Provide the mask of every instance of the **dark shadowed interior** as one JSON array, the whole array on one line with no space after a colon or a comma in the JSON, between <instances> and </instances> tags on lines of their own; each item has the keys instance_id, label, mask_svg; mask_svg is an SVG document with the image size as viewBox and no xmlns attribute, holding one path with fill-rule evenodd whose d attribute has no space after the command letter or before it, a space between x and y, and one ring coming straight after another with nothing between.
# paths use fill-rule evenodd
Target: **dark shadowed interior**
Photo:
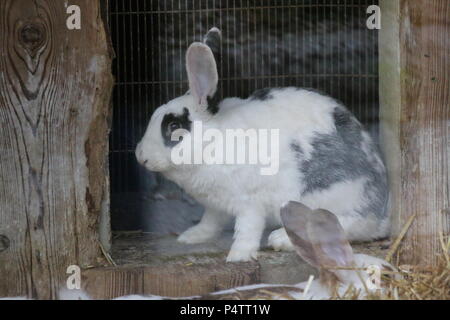
<instances>
[{"instance_id":1,"label":"dark shadowed interior","mask_svg":"<svg viewBox=\"0 0 450 320\"><path fill-rule=\"evenodd\" d=\"M157 174L147 172L136 162L134 150L145 130L153 111L160 105L186 92L188 87L184 59L187 48L194 41L201 41L203 36L213 25L222 30L223 38L219 64L220 92L221 97L248 97L254 90L270 87L297 86L317 89L343 102L369 130L376 139L378 135L378 31L366 28L367 6L379 3L373 0L133 0L109 0L109 25L116 58L113 62L113 72L116 78L113 100L113 119L110 141L111 211L112 230L142 230L164 234L181 232L201 218L202 208L176 186Z\"/></svg>"}]
</instances>

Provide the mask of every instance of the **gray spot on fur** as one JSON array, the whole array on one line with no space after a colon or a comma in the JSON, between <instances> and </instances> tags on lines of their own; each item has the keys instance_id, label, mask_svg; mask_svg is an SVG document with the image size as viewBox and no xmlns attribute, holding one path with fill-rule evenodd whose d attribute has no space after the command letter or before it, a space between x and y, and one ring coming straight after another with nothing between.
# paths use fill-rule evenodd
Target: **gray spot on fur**
<instances>
[{"instance_id":1,"label":"gray spot on fur","mask_svg":"<svg viewBox=\"0 0 450 320\"><path fill-rule=\"evenodd\" d=\"M327 189L334 184L343 181L353 181L359 178L367 178L365 189L367 201L367 206L361 210L360 214L364 216L370 213L372 213L381 218L386 215L386 206L388 195L387 179L385 170L379 171L361 147L363 128L356 118L344 107L340 106L335 108L333 115L336 128L336 131L332 134L318 134L313 138L312 145L313 149L310 159L305 160L303 151L297 143L293 142L291 146L299 162L299 169L303 174L305 185L302 195ZM371 154L379 154L377 148L371 141L367 148Z\"/></svg>"},{"instance_id":2,"label":"gray spot on fur","mask_svg":"<svg viewBox=\"0 0 450 320\"><path fill-rule=\"evenodd\" d=\"M260 89L255 91L250 97L251 100L258 100L263 101L268 100L273 98L273 97L270 93L272 89L270 88L263 88L265 89Z\"/></svg>"}]
</instances>

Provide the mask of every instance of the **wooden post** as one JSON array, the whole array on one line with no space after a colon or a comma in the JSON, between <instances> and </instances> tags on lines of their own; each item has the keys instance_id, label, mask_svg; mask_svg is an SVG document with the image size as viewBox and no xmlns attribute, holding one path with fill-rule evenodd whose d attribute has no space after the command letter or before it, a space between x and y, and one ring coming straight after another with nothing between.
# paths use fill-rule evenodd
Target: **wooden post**
<instances>
[{"instance_id":1,"label":"wooden post","mask_svg":"<svg viewBox=\"0 0 450 320\"><path fill-rule=\"evenodd\" d=\"M99 242L99 220L109 201L107 156L110 109L109 104L113 81L110 70L111 54L98 0L74 0L70 1L40 0L1 0L0 5L0 296L26 295L39 299L55 298L60 287L67 279L66 269L70 264L82 267L101 265L102 258ZM78 5L81 10L81 30L68 30L65 20L71 15L66 12L68 5Z\"/></svg>"},{"instance_id":2,"label":"wooden post","mask_svg":"<svg viewBox=\"0 0 450 320\"><path fill-rule=\"evenodd\" d=\"M442 253L442 247L438 237L441 231L444 237L448 237L450 229L449 197L450 117L450 18L450 8L448 0L381 0L382 26L380 32L380 82L382 134L382 144L388 165L392 198L391 203L393 218L393 237L396 237L412 215L416 216L397 253L397 264L432 265L438 264L438 255Z\"/></svg>"}]
</instances>

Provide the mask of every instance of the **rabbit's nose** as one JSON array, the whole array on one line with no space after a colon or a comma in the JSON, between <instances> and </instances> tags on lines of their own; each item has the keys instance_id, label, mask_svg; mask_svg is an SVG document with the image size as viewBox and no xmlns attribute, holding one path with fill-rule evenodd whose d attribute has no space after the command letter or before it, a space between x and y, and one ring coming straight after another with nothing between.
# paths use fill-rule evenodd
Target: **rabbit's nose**
<instances>
[{"instance_id":1,"label":"rabbit's nose","mask_svg":"<svg viewBox=\"0 0 450 320\"><path fill-rule=\"evenodd\" d=\"M148 162L149 161L148 159L144 159L144 152L142 146L141 148L141 144L138 144L136 148L135 154L136 152L136 157L139 163L145 166Z\"/></svg>"}]
</instances>

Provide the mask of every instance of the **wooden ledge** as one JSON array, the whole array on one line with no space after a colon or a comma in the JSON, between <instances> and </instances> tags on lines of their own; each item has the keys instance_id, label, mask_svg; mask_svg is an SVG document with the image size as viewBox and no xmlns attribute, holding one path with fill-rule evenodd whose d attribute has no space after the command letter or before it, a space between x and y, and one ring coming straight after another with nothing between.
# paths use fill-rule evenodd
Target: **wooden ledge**
<instances>
[{"instance_id":1,"label":"wooden ledge","mask_svg":"<svg viewBox=\"0 0 450 320\"><path fill-rule=\"evenodd\" d=\"M184 245L176 242L176 236L169 236L159 237L151 234L135 233L118 233L113 242L112 257L117 266L87 269L83 270L82 277L83 288L95 299L108 299L129 294L156 295L175 297L184 297L205 294L238 286L263 283L292 284L307 280L310 274L317 275L315 270L308 265L293 252L276 252L265 247L259 254L258 261L243 263L226 263L225 259L232 240L231 234L227 233L209 244L195 245ZM354 246L356 252L363 252L382 257L385 251L380 243L363 244Z\"/></svg>"}]
</instances>

